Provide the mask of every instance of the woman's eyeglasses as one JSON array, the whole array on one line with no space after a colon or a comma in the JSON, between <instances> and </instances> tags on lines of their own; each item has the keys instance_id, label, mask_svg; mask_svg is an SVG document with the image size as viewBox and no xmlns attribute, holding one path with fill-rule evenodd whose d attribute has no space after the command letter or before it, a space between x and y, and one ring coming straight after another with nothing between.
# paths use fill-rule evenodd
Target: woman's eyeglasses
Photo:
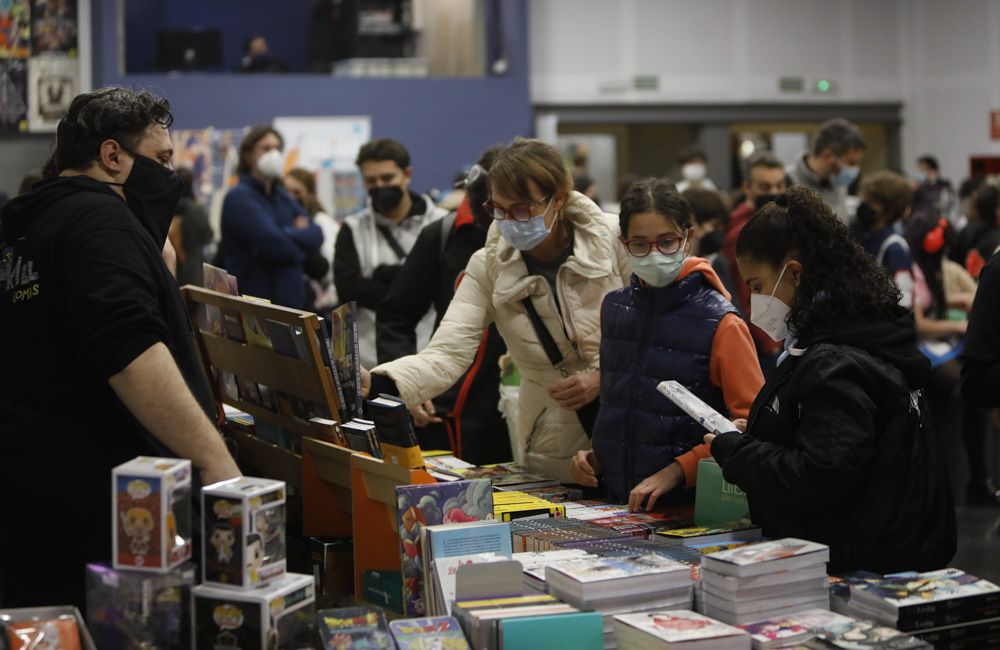
<instances>
[{"instance_id":1,"label":"woman's eyeglasses","mask_svg":"<svg viewBox=\"0 0 1000 650\"><path fill-rule=\"evenodd\" d=\"M546 204L550 197L546 197L538 201L530 201L514 203L508 208L503 207L490 200L485 201L482 205L483 209L496 220L512 219L521 222L526 222L536 215L532 215L532 208L539 205Z\"/></svg>"},{"instance_id":2,"label":"woman's eyeglasses","mask_svg":"<svg viewBox=\"0 0 1000 650\"><path fill-rule=\"evenodd\" d=\"M672 255L678 252L682 247L686 238L678 236L664 236L653 242L646 238L640 237L628 239L622 238L621 240L630 255L636 257L646 257L654 248L664 255Z\"/></svg>"}]
</instances>

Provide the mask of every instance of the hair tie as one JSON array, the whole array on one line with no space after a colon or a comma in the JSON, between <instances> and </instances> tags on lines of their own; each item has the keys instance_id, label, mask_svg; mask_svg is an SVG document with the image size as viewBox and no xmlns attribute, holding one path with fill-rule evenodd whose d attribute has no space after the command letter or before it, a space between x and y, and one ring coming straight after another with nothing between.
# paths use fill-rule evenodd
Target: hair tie
<instances>
[{"instance_id":1,"label":"hair tie","mask_svg":"<svg viewBox=\"0 0 1000 650\"><path fill-rule=\"evenodd\" d=\"M779 207L787 209L789 201L788 202L788 197L787 193L783 193L775 197L774 202Z\"/></svg>"}]
</instances>

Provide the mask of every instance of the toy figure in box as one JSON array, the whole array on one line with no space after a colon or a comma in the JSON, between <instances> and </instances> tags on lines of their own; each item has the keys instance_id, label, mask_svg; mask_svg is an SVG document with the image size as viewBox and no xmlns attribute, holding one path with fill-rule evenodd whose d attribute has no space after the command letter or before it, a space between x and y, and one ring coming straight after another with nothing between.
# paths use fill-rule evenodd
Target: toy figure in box
<instances>
[{"instance_id":1,"label":"toy figure in box","mask_svg":"<svg viewBox=\"0 0 1000 650\"><path fill-rule=\"evenodd\" d=\"M312 647L314 633L315 601L314 580L311 575L286 574L265 587L251 590L238 590L201 585L193 590L195 624L194 647L200 650L297 650L304 647Z\"/></svg>"},{"instance_id":2,"label":"toy figure in box","mask_svg":"<svg viewBox=\"0 0 1000 650\"><path fill-rule=\"evenodd\" d=\"M187 460L167 458L138 457L115 468L112 473L114 518L113 523L113 562L115 568L141 570L165 573L192 557L190 518L191 463Z\"/></svg>"},{"instance_id":3,"label":"toy figure in box","mask_svg":"<svg viewBox=\"0 0 1000 650\"><path fill-rule=\"evenodd\" d=\"M284 575L286 562L285 539L285 487L283 482L256 478L242 477L205 487L202 493L203 505L202 512L205 535L203 554L203 579L204 583L243 588L255 588L277 579Z\"/></svg>"}]
</instances>

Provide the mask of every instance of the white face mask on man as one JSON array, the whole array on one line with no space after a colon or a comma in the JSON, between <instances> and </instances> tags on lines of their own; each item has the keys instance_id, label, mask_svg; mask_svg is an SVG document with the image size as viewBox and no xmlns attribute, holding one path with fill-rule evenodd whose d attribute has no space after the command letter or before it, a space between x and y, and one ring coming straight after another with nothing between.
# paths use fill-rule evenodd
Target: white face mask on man
<instances>
[{"instance_id":1,"label":"white face mask on man","mask_svg":"<svg viewBox=\"0 0 1000 650\"><path fill-rule=\"evenodd\" d=\"M787 262L781 271L770 295L752 294L750 298L750 319L751 323L766 333L773 341L780 342L787 338L789 334L789 330L787 321L791 308L775 296L776 291L787 268Z\"/></svg>"}]
</instances>

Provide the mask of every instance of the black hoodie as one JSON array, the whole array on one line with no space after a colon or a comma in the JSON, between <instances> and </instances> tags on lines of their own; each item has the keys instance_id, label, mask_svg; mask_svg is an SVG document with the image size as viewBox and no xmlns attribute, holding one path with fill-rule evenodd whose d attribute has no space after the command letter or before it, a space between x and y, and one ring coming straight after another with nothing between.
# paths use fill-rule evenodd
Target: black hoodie
<instances>
[{"instance_id":1,"label":"black hoodie","mask_svg":"<svg viewBox=\"0 0 1000 650\"><path fill-rule=\"evenodd\" d=\"M106 185L84 176L43 181L30 193L10 201L0 213L0 344L3 371L0 375L0 472L12 498L4 500L6 522L0 535L3 605L35 605L63 601L82 605L83 562L110 558L110 469L137 455L173 455L138 423L109 386L107 381L157 341L166 344L202 408L214 419L213 399L196 355L187 315L176 285L160 255L166 228L141 222L120 197ZM26 533L13 534L14 522Z\"/></svg>"},{"instance_id":2,"label":"black hoodie","mask_svg":"<svg viewBox=\"0 0 1000 650\"><path fill-rule=\"evenodd\" d=\"M901 309L878 319L845 318L823 323L803 335L754 400L746 433L718 436L711 449L727 480L741 487L748 495L752 518L768 537L797 537L828 544L831 548L831 573L865 569L879 573L943 568L953 556L956 542L955 516L944 454L939 440L924 424L923 401L919 389L929 381L930 365L917 349L913 317Z\"/></svg>"}]
</instances>

